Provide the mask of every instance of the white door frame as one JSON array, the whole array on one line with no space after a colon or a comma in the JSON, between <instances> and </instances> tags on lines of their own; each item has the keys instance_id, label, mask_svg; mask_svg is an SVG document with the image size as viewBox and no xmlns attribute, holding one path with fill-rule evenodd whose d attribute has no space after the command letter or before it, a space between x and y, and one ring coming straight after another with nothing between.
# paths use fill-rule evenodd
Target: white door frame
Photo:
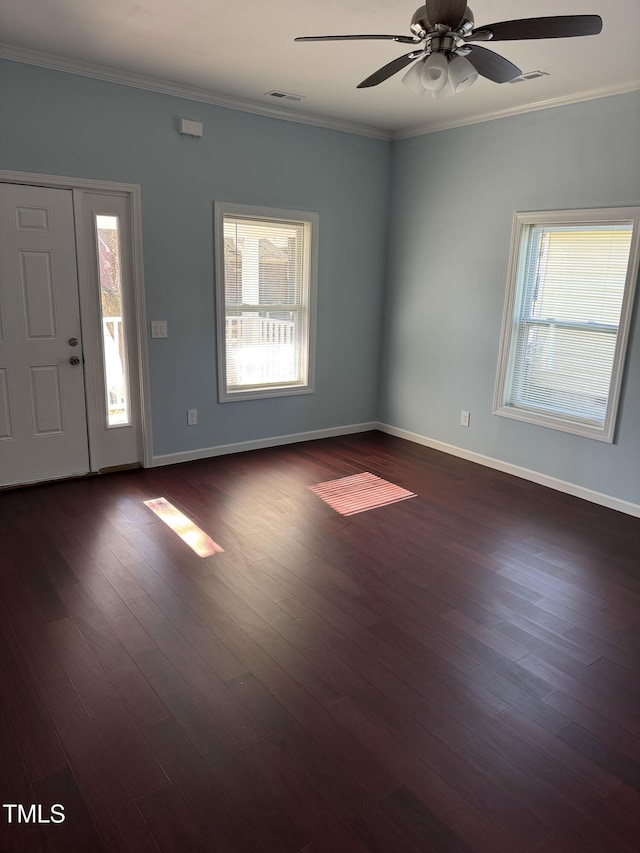
<instances>
[{"instance_id":1,"label":"white door frame","mask_svg":"<svg viewBox=\"0 0 640 853\"><path fill-rule=\"evenodd\" d=\"M132 282L135 310L134 321L137 333L137 375L139 386L139 417L142 463L144 467L152 467L151 401L150 397L142 250L141 193L140 185L4 170L0 170L0 182L72 190L74 198L74 216L77 250L80 312L83 335L95 336L95 318L88 316L88 291L95 283L88 273L88 266L85 261L92 236L86 233L86 228L83 221L81 200L83 191L129 196L131 213ZM98 434L98 424L103 417L104 401L102 395L98 395L93 378L95 365L91 363L96 346L85 347L85 379L90 472L100 471L100 460Z\"/></svg>"}]
</instances>

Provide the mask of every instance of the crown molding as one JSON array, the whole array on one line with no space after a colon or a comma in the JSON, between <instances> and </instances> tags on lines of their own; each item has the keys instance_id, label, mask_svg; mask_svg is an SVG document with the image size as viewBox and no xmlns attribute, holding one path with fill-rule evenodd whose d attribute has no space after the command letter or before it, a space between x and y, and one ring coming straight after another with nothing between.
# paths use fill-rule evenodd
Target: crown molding
<instances>
[{"instance_id":1,"label":"crown molding","mask_svg":"<svg viewBox=\"0 0 640 853\"><path fill-rule=\"evenodd\" d=\"M257 102L237 98L208 90L176 83L159 78L121 70L3 43L0 43L0 58L131 87L271 118L387 141L397 141L470 125L591 100L639 91L640 86L637 82L601 88L582 93L544 100L458 119L450 119L394 131L348 122L334 118L268 106Z\"/></svg>"},{"instance_id":2,"label":"crown molding","mask_svg":"<svg viewBox=\"0 0 640 853\"><path fill-rule=\"evenodd\" d=\"M502 110L480 114L476 116L455 120L447 120L391 132L392 142L465 126L472 125L551 108L565 106L581 102L640 91L640 85L636 82L616 86L612 86L586 92L529 103Z\"/></svg>"},{"instance_id":3,"label":"crown molding","mask_svg":"<svg viewBox=\"0 0 640 853\"><path fill-rule=\"evenodd\" d=\"M146 75L121 70L3 43L0 43L0 59L4 59L126 86L271 118L387 141L393 139L390 131L328 117L270 107L260 103L236 98L204 89L176 83Z\"/></svg>"}]
</instances>

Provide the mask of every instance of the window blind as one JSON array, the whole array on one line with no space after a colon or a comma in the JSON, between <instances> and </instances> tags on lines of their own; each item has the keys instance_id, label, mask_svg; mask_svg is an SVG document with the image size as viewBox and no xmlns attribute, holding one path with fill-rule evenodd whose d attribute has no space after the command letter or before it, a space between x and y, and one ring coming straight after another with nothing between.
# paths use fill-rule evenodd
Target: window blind
<instances>
[{"instance_id":1,"label":"window blind","mask_svg":"<svg viewBox=\"0 0 640 853\"><path fill-rule=\"evenodd\" d=\"M307 350L309 287L308 256L308 222L269 221L238 216L225 215L223 223L226 378L228 390L244 390L301 385L307 382Z\"/></svg>"},{"instance_id":2,"label":"window blind","mask_svg":"<svg viewBox=\"0 0 640 853\"><path fill-rule=\"evenodd\" d=\"M632 240L633 221L607 224L530 226L524 230L519 276L521 283L513 323L511 358L511 377L505 402L509 406L558 415L563 418L602 427L606 417Z\"/></svg>"}]
</instances>

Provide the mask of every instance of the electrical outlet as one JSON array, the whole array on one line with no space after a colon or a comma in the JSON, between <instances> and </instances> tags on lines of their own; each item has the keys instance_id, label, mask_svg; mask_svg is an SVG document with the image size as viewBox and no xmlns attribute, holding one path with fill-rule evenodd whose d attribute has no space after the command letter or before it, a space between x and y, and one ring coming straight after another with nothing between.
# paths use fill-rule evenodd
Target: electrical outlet
<instances>
[{"instance_id":1,"label":"electrical outlet","mask_svg":"<svg viewBox=\"0 0 640 853\"><path fill-rule=\"evenodd\" d=\"M151 338L167 338L168 336L167 321L157 320L151 322Z\"/></svg>"},{"instance_id":2,"label":"electrical outlet","mask_svg":"<svg viewBox=\"0 0 640 853\"><path fill-rule=\"evenodd\" d=\"M464 409L461 413L460 420L460 424L465 427L469 427L470 419L470 412L468 411L464 411Z\"/></svg>"},{"instance_id":3,"label":"electrical outlet","mask_svg":"<svg viewBox=\"0 0 640 853\"><path fill-rule=\"evenodd\" d=\"M197 416L197 409L187 409L187 425L196 425L198 421Z\"/></svg>"}]
</instances>

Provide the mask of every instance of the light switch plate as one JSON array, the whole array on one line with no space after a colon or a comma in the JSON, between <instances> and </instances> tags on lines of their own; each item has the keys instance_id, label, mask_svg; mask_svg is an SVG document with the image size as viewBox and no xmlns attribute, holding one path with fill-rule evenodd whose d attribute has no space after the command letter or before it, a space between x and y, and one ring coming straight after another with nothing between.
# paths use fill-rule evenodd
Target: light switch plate
<instances>
[{"instance_id":1,"label":"light switch plate","mask_svg":"<svg viewBox=\"0 0 640 853\"><path fill-rule=\"evenodd\" d=\"M167 321L159 321L151 321L151 338L167 338L168 334Z\"/></svg>"}]
</instances>

